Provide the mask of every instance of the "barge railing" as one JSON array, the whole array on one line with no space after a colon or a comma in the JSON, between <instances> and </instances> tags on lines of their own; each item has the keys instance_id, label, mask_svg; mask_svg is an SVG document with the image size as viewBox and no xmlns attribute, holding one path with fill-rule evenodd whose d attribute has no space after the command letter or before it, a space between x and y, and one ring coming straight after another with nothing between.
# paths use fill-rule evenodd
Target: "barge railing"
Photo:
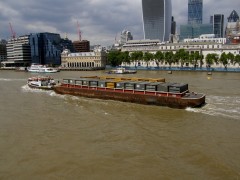
<instances>
[{"instance_id":1,"label":"barge railing","mask_svg":"<svg viewBox=\"0 0 240 180\"><path fill-rule=\"evenodd\" d=\"M96 86L92 87L94 86L81 85L62 83L61 86L71 88L87 89L99 91L105 91L116 92L123 93L140 94L149 95L160 96L171 97L180 98L186 95L189 91L187 90L181 93L166 92L162 91L154 91L140 90L132 89L116 88L100 87Z\"/></svg>"}]
</instances>

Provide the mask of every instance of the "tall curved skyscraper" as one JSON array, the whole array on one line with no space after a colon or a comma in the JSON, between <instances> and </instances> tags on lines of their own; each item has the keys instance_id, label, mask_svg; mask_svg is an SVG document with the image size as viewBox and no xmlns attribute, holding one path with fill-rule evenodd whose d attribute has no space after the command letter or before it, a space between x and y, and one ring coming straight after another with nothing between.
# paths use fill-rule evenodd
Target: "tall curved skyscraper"
<instances>
[{"instance_id":1,"label":"tall curved skyscraper","mask_svg":"<svg viewBox=\"0 0 240 180\"><path fill-rule=\"evenodd\" d=\"M162 41L168 41L169 39L170 34L171 30L172 7L171 0L142 0L143 21L144 37L144 39L159 39Z\"/></svg>"}]
</instances>

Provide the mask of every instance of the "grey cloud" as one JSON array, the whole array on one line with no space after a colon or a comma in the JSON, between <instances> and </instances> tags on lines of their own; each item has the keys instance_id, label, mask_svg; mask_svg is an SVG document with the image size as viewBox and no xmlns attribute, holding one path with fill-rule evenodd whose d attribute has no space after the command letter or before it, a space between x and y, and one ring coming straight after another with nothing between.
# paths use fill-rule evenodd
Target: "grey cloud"
<instances>
[{"instance_id":1,"label":"grey cloud","mask_svg":"<svg viewBox=\"0 0 240 180\"><path fill-rule=\"evenodd\" d=\"M121 32L125 28L131 31L135 39L139 39L143 38L141 4L141 0L113 0L51 0L23 0L19 1L13 0L2 0L0 3L0 38L6 38L10 36L8 25L10 21L18 35L30 33L34 33L38 31L50 31L54 33L60 33L63 37L66 32L71 40L77 40L77 21L79 21L81 29L83 33L83 38L91 41L91 44L110 44L114 43L115 36ZM216 12L225 14L227 17L235 7L240 7L240 3L239 0L231 0L227 2L223 0L216 1L204 0L204 20L208 21L210 15ZM187 23L187 0L172 0L173 14L178 25ZM240 9L235 9L236 11L240 13Z\"/></svg>"}]
</instances>

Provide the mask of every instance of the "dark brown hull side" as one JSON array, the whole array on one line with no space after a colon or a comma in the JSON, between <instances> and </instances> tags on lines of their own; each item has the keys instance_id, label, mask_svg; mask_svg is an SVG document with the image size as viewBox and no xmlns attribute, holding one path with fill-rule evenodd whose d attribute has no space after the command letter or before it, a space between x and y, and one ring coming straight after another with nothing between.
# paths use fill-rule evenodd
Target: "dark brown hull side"
<instances>
[{"instance_id":1,"label":"dark brown hull side","mask_svg":"<svg viewBox=\"0 0 240 180\"><path fill-rule=\"evenodd\" d=\"M112 100L116 100L126 102L130 102L134 103L145 104L163 106L167 106L173 108L178 108L182 109L188 107L199 107L205 104L205 95L201 94L194 98L190 97L176 97L149 95L132 91L132 93L128 92L109 91L101 90L97 90L93 88L85 89L87 88L79 88L60 86L56 86L53 88L56 93L63 94L68 94L77 96L81 96L90 98L94 98Z\"/></svg>"}]
</instances>

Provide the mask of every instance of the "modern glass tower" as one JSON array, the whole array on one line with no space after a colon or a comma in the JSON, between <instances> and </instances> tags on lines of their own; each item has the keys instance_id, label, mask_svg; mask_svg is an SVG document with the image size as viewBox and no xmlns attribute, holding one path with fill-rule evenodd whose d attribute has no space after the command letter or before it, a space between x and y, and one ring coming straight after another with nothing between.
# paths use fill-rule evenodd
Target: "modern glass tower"
<instances>
[{"instance_id":1,"label":"modern glass tower","mask_svg":"<svg viewBox=\"0 0 240 180\"><path fill-rule=\"evenodd\" d=\"M202 20L203 6L203 0L188 0L188 24L202 24Z\"/></svg>"},{"instance_id":2,"label":"modern glass tower","mask_svg":"<svg viewBox=\"0 0 240 180\"><path fill-rule=\"evenodd\" d=\"M239 16L235 10L233 10L230 15L227 19L228 19L228 22L237 22L239 20Z\"/></svg>"},{"instance_id":3,"label":"modern glass tower","mask_svg":"<svg viewBox=\"0 0 240 180\"><path fill-rule=\"evenodd\" d=\"M36 63L46 65L44 64L60 65L61 63L61 49L62 51L61 44L61 39L59 34L49 33L37 33L35 34L31 34L30 37L30 41L31 53L32 63Z\"/></svg>"},{"instance_id":4,"label":"modern glass tower","mask_svg":"<svg viewBox=\"0 0 240 180\"><path fill-rule=\"evenodd\" d=\"M143 21L144 37L144 39L159 39L162 41L168 41L171 31L171 25L172 9L171 0L142 0Z\"/></svg>"},{"instance_id":5,"label":"modern glass tower","mask_svg":"<svg viewBox=\"0 0 240 180\"><path fill-rule=\"evenodd\" d=\"M213 17L213 32L217 38L223 38L224 32L223 34L224 20L224 15L222 14L214 14Z\"/></svg>"}]
</instances>

